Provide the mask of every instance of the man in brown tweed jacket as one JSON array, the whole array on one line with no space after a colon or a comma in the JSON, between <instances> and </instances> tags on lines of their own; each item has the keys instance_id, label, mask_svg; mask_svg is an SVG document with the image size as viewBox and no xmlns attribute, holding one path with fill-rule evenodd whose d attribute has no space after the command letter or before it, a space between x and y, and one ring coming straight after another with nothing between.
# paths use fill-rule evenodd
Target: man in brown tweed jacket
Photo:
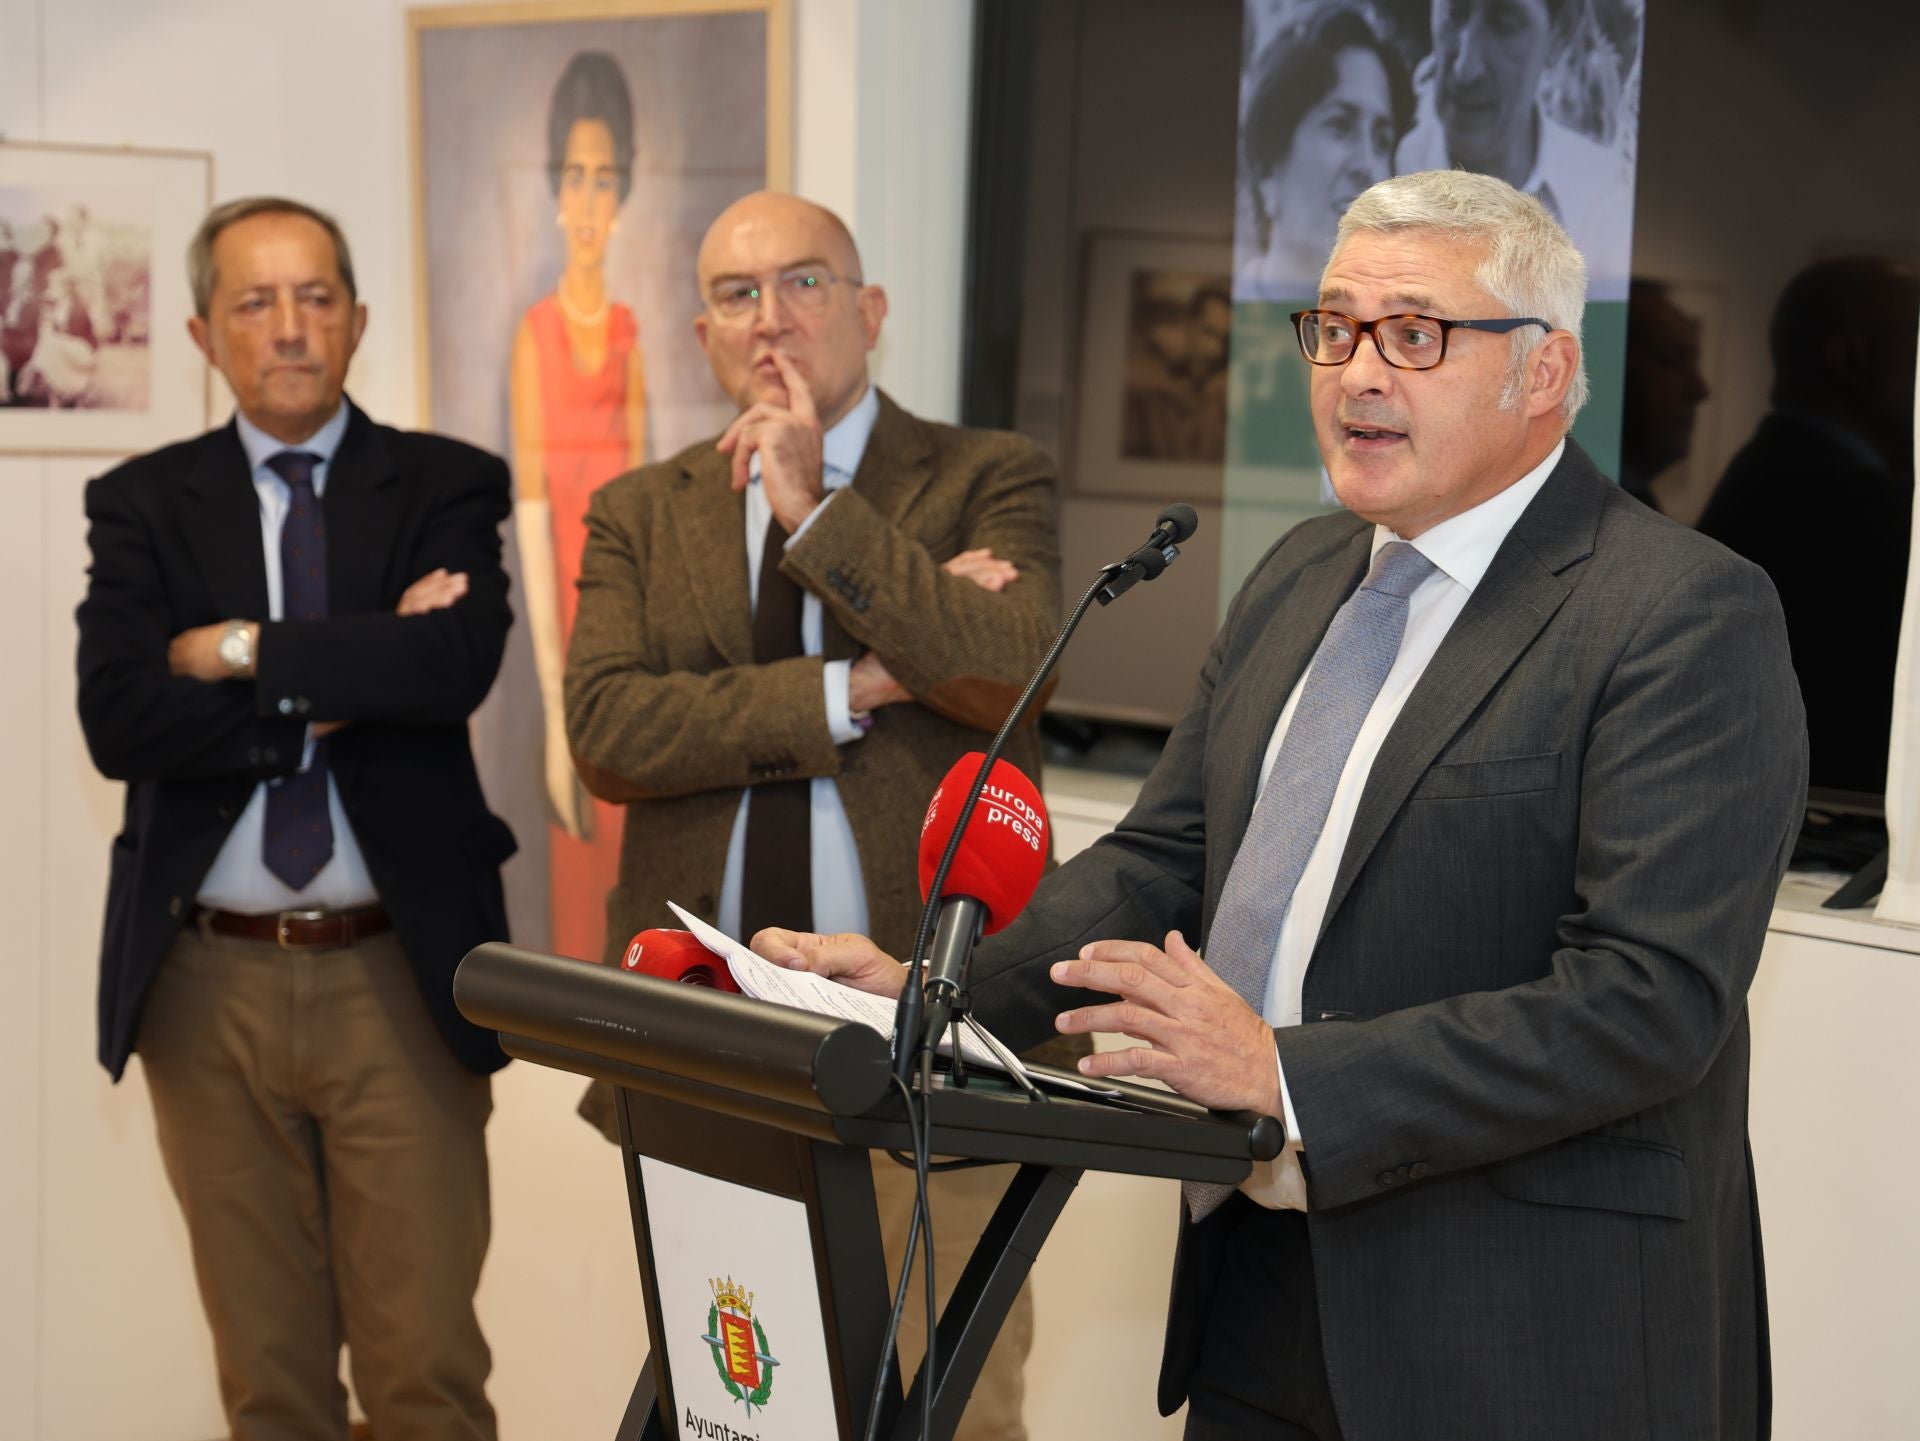
<instances>
[{"instance_id":1,"label":"man in brown tweed jacket","mask_svg":"<svg viewBox=\"0 0 1920 1441\"><path fill-rule=\"evenodd\" d=\"M1059 620L1055 475L1050 461L1023 437L930 423L908 415L870 383L866 366L888 308L882 289L865 283L852 237L832 213L791 196L762 193L735 203L711 227L700 249L698 340L739 414L723 435L609 483L593 498L565 684L568 739L588 789L628 808L619 884L607 901L610 947L646 927L672 924L669 898L743 938L763 924L865 933L905 955L919 924L916 842L925 804L949 766L967 750L983 749L1047 647ZM1031 1301L1023 1294L981 1376L959 1434L964 1438L1023 1438L1021 1369L1031 1340ZM1008 1179L1004 1168L945 1173L934 1177L937 1271L943 1293L951 1287ZM897 1271L912 1198L912 1174L882 1157L874 1168L890 1265ZM924 1347L920 1307L908 1306L900 1359L910 1375ZM1038 780L1039 744L1031 729L1011 740L1006 756Z\"/></svg>"}]
</instances>

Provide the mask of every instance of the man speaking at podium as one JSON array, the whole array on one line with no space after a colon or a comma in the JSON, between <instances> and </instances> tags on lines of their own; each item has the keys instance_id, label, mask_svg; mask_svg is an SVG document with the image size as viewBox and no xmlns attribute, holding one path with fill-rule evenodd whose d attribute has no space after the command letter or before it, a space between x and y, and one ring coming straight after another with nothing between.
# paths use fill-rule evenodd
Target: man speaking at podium
<instances>
[{"instance_id":1,"label":"man speaking at podium","mask_svg":"<svg viewBox=\"0 0 1920 1441\"><path fill-rule=\"evenodd\" d=\"M1535 200L1488 176L1427 171L1373 186L1346 213L1314 308L1297 316L1319 445L1345 513L1305 522L1271 547L1228 610L1185 716L1121 826L1043 882L1024 916L980 947L970 981L976 1014L1014 1046L1049 1030L1127 1032L1149 1045L1083 1061L1086 1073L1153 1075L1208 1106L1284 1116L1289 1147L1236 1188L1188 1184L1159 1394L1165 1412L1189 1400L1188 1436L1375 1441L1694 1441L1767 1435L1769 1382L1759 1237L1746 1135L1749 984L1804 799L1806 738L1779 605L1761 571L1619 492L1565 434L1586 390L1579 349L1586 269L1566 234ZM881 991L898 990L900 968L866 941L771 932L755 939L760 953Z\"/></svg>"},{"instance_id":2,"label":"man speaking at podium","mask_svg":"<svg viewBox=\"0 0 1920 1441\"><path fill-rule=\"evenodd\" d=\"M808 916L808 929L869 933L904 951L920 919L915 847L926 799L958 756L984 747L1045 652L1058 621L1056 484L1051 462L1022 437L933 424L907 414L869 382L866 363L888 309L884 290L866 282L852 237L836 216L797 197L762 192L739 201L714 221L699 250L697 335L719 383L740 409L722 436L607 484L592 500L566 679L567 735L583 780L595 795L629 805L618 886L608 899L609 960L635 931L669 922L670 898L734 935ZM1032 1305L1024 1292L975 1389L959 1435L979 1441L1018 1441ZM932 1204L939 1279L950 1290L1007 1183L1007 1168L938 1175ZM897 1273L913 1200L913 1173L881 1157L874 1172L889 1263ZM909 1374L925 1344L920 1310L911 1306L900 1349ZM1036 768L1040 749L1030 728L1009 746L1022 767Z\"/></svg>"}]
</instances>

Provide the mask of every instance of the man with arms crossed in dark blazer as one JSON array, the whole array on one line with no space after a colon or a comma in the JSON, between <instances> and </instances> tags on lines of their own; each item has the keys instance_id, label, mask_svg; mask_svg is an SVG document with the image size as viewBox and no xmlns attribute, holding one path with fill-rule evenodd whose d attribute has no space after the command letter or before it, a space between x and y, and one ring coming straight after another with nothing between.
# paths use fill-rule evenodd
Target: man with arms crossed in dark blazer
<instances>
[{"instance_id":1,"label":"man with arms crossed in dark blazer","mask_svg":"<svg viewBox=\"0 0 1920 1441\"><path fill-rule=\"evenodd\" d=\"M1749 984L1804 799L1806 739L1778 602L1761 571L1623 495L1565 434L1585 392L1579 336L1586 277L1580 255L1537 202L1489 176L1431 171L1383 181L1348 209L1314 310L1299 317L1318 441L1344 513L1306 522L1280 539L1247 578L1212 646L1188 710L1126 820L1044 883L1026 913L975 957L975 1011L1013 1045L1050 1030L1128 1032L1149 1046L1091 1057L1086 1073L1152 1075L1205 1104L1284 1116L1290 1145L1235 1189L1188 1186L1161 1379L1162 1409L1190 1401L1187 1435L1364 1441L1749 1441L1768 1432L1768 1365L1759 1237L1746 1132ZM768 932L761 952L881 991L898 990L899 968L867 942Z\"/></svg>"},{"instance_id":2,"label":"man with arms crossed in dark blazer","mask_svg":"<svg viewBox=\"0 0 1920 1441\"><path fill-rule=\"evenodd\" d=\"M129 462L88 486L91 580L79 613L79 712L95 764L127 785L124 828L113 847L100 987L100 1058L116 1078L137 1049L154 1105L162 1156L185 1215L235 1441L345 1441L348 1430L338 1351L347 1342L357 1393L381 1441L491 1441L497 1428L484 1388L490 1357L472 1306L490 1228L485 1129L498 1044L455 1014L451 974L469 947L506 934L499 870L514 841L483 801L466 723L493 683L510 621L497 529L510 504L501 461L455 441L378 426L343 397L345 372L365 325L346 242L331 218L289 200L236 200L211 212L190 249L195 341L228 381L239 413L230 426Z\"/></svg>"},{"instance_id":3,"label":"man with arms crossed in dark blazer","mask_svg":"<svg viewBox=\"0 0 1920 1441\"><path fill-rule=\"evenodd\" d=\"M1058 625L1054 468L1031 443L1012 435L933 424L907 414L869 382L866 361L888 309L884 290L865 282L852 237L836 216L797 197L763 192L735 203L712 224L700 249L698 336L719 383L740 409L723 436L607 484L592 500L566 683L569 742L590 791L629 805L618 886L607 902L610 947L644 928L671 924L670 898L737 935L807 911L827 930L868 931L905 950L918 924L917 839L927 801L954 760L989 743ZM959 1435L974 1441L1023 1438L1021 1381L1032 1311L1024 1291L973 1392ZM940 1290L950 1290L1008 1181L1004 1167L938 1175L931 1198ZM882 1157L874 1168L887 1258L897 1270L912 1204L913 1174ZM924 1348L922 1308L910 1304L902 1331L902 1365L913 1367ZM1008 757L1038 779L1039 745L1031 728L1011 740Z\"/></svg>"}]
</instances>

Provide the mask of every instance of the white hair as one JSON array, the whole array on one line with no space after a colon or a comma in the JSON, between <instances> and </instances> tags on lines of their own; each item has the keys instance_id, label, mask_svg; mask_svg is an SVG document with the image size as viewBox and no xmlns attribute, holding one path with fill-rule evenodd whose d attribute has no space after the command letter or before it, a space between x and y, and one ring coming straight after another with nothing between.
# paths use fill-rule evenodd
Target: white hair
<instances>
[{"instance_id":1,"label":"white hair","mask_svg":"<svg viewBox=\"0 0 1920 1441\"><path fill-rule=\"evenodd\" d=\"M1334 254L1355 234L1424 231L1483 245L1486 253L1475 273L1476 283L1512 315L1537 317L1580 342L1587 283L1587 264L1564 229L1540 201L1494 177L1461 170L1433 170L1396 176L1373 185L1353 201L1339 223ZM1523 389L1527 361L1546 336L1531 326L1512 332L1508 380L1500 402L1503 408L1516 404ZM1589 390L1583 346L1560 410L1569 423L1587 401Z\"/></svg>"}]
</instances>

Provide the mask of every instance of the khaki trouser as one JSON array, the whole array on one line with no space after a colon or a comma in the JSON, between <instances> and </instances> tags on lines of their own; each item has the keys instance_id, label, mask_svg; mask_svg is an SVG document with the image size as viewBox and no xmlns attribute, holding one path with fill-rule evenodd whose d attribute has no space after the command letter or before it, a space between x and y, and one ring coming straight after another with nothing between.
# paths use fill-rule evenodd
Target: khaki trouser
<instances>
[{"instance_id":1,"label":"khaki trouser","mask_svg":"<svg viewBox=\"0 0 1920 1441\"><path fill-rule=\"evenodd\" d=\"M497 1428L484 1388L491 1358L472 1306L491 1227L484 1131L491 1108L490 1082L456 1062L425 1011L401 948L390 932L342 949L290 949L187 927L169 952L145 1008L138 1047L154 1106L162 1158L187 1222L198 1284L213 1336L221 1391L234 1441L345 1441L349 1433L338 1351L347 1343L355 1390L379 1441L493 1441Z\"/></svg>"},{"instance_id":2,"label":"khaki trouser","mask_svg":"<svg viewBox=\"0 0 1920 1441\"><path fill-rule=\"evenodd\" d=\"M1023 1422L1024 1368L1033 1338L1033 1305L1030 1283L1023 1285L986 1360L955 1435L957 1441L1025 1441L1027 1434ZM1009 1165L935 1173L929 1177L929 1204L933 1219L936 1295L942 1310L1016 1169ZM915 1197L915 1173L879 1151L872 1156L876 1196L889 1284L889 1304L898 1279ZM917 1252L897 1342L903 1385L909 1388L925 1354L924 1258Z\"/></svg>"}]
</instances>

